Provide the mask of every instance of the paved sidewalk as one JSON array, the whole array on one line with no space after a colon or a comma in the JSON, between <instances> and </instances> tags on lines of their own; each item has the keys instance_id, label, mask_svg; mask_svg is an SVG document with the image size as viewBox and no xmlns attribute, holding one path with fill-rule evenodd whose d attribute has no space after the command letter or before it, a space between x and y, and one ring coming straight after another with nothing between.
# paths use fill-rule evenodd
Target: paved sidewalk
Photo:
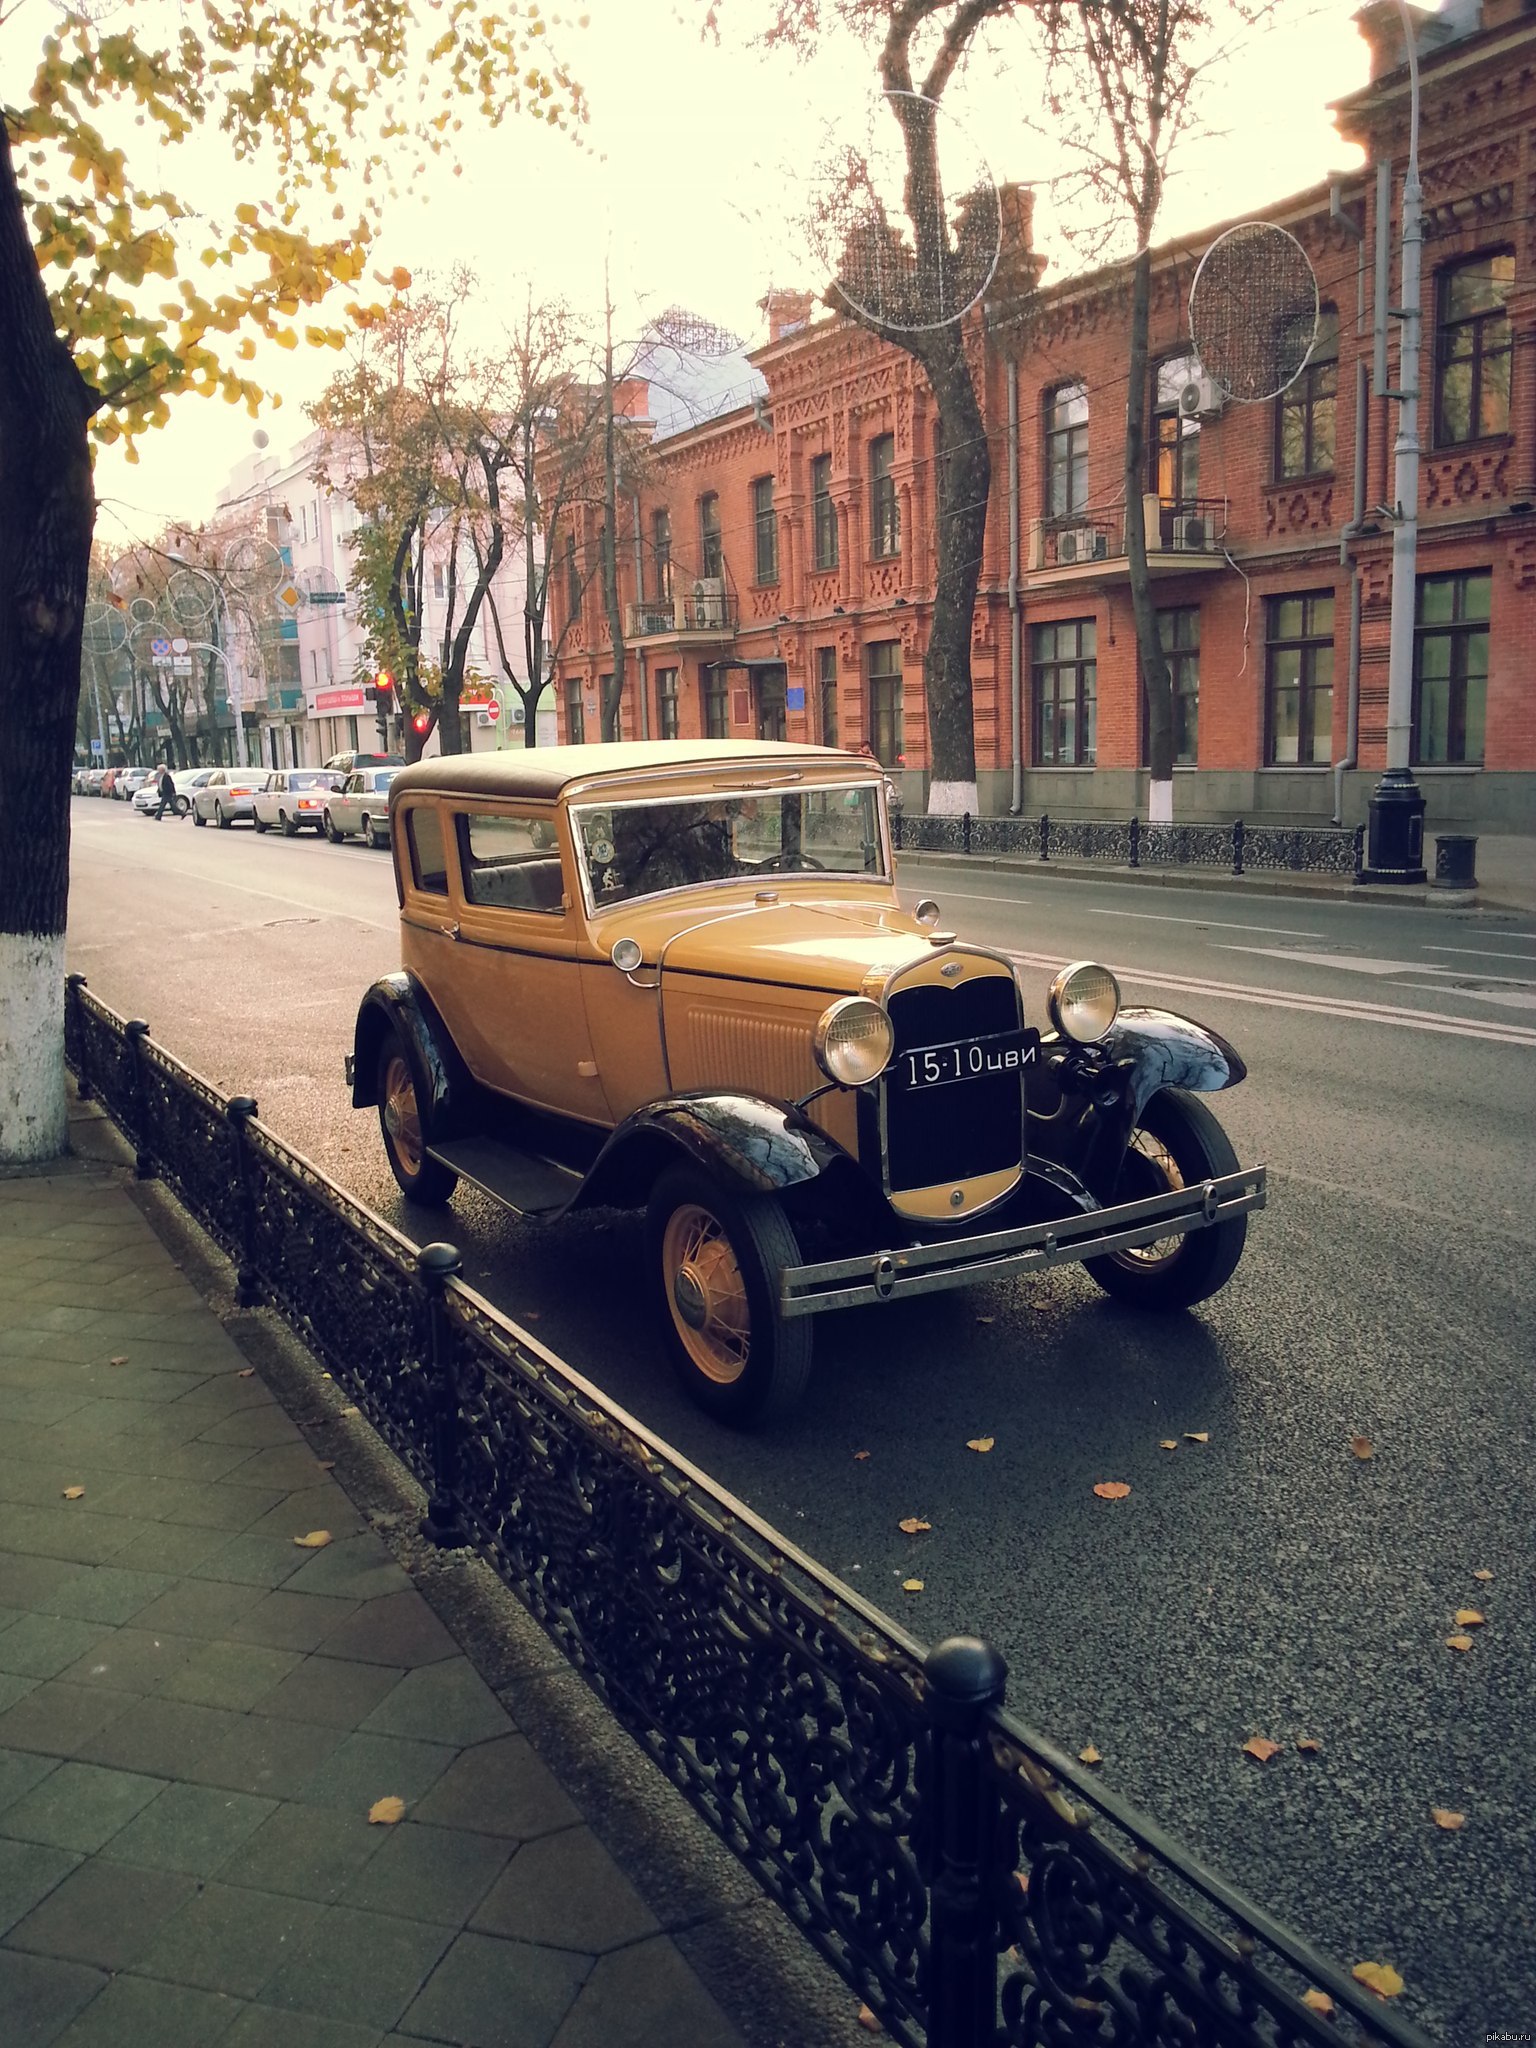
<instances>
[{"instance_id":1,"label":"paved sidewalk","mask_svg":"<svg viewBox=\"0 0 1536 2048\"><path fill-rule=\"evenodd\" d=\"M386 2040L510 2048L741 2048L737 2033L514 1721L171 1257L112 1168L76 1158L44 1174L0 1178L0 2042L7 2048L368 2048ZM397 1824L369 1823L375 1801L403 1801Z\"/></svg>"}]
</instances>

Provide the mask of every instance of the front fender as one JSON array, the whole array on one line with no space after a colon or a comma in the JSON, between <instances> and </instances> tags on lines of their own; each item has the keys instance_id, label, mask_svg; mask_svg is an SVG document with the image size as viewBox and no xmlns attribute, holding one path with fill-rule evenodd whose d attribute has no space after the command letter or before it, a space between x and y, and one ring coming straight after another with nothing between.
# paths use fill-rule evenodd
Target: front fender
<instances>
[{"instance_id":1,"label":"front fender","mask_svg":"<svg viewBox=\"0 0 1536 2048\"><path fill-rule=\"evenodd\" d=\"M431 999L408 972L394 971L374 983L363 996L355 1026L352 1065L352 1105L354 1109L378 1105L377 1070L381 1045L389 1029L397 1032L414 1057L429 1098L423 1110L435 1136L453 1135L452 1114L456 1102L464 1102L471 1083Z\"/></svg>"},{"instance_id":2,"label":"front fender","mask_svg":"<svg viewBox=\"0 0 1536 2048\"><path fill-rule=\"evenodd\" d=\"M1122 1073L1129 1062L1135 1118L1139 1116L1150 1097L1162 1087L1174 1087L1196 1092L1212 1092L1234 1086L1246 1078L1246 1066L1237 1052L1224 1038L1192 1020L1159 1009L1137 1008L1122 1010L1114 1026L1101 1045Z\"/></svg>"},{"instance_id":3,"label":"front fender","mask_svg":"<svg viewBox=\"0 0 1536 2048\"><path fill-rule=\"evenodd\" d=\"M837 1144L791 1105L742 1094L698 1093L667 1098L636 1111L613 1132L593 1166L573 1207L608 1205L629 1206L643 1202L658 1174L682 1156L746 1194L776 1193L818 1178L845 1155Z\"/></svg>"}]
</instances>

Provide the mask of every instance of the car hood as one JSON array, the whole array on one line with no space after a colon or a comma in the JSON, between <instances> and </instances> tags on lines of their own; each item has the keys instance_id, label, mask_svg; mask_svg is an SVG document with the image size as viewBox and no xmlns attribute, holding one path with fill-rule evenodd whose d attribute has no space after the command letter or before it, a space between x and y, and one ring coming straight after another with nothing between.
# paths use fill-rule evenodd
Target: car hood
<instances>
[{"instance_id":1,"label":"car hood","mask_svg":"<svg viewBox=\"0 0 1536 2048\"><path fill-rule=\"evenodd\" d=\"M649 958L659 958L664 974L702 976L822 990L837 994L858 992L870 978L881 981L932 950L928 931L895 904L862 905L845 901L801 901L789 903L724 905L701 916L696 905L690 917L667 918L672 930L636 932Z\"/></svg>"}]
</instances>

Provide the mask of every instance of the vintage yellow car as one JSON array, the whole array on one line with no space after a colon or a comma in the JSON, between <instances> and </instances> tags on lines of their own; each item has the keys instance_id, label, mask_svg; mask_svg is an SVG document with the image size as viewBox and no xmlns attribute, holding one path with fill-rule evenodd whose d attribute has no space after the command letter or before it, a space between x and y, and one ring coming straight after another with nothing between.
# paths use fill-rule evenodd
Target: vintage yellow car
<instances>
[{"instance_id":1,"label":"vintage yellow car","mask_svg":"<svg viewBox=\"0 0 1536 2048\"><path fill-rule=\"evenodd\" d=\"M1081 961L1027 995L1009 958L939 930L933 903L902 908L879 765L858 756L782 743L676 741L510 751L426 761L397 773L388 794L403 964L363 996L348 1071L355 1107L377 1107L394 1178L413 1203L442 1204L463 1178L525 1217L552 1220L587 1204L645 1208L651 1289L671 1353L689 1391L718 1418L743 1424L786 1412L804 1389L818 1314L1076 1260L1110 1293L1149 1307L1184 1308L1216 1292L1238 1265L1250 1211L1264 1204L1264 1169L1243 1169L1200 1095L1243 1079L1241 1059L1217 1034L1162 1010L1123 1010L1109 969Z\"/></svg>"}]
</instances>

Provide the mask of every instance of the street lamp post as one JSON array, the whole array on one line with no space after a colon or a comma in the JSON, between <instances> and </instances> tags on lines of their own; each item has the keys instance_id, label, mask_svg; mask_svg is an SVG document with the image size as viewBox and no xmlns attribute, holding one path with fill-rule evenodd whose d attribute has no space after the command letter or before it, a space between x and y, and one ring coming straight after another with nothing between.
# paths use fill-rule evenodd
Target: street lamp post
<instances>
[{"instance_id":1,"label":"street lamp post","mask_svg":"<svg viewBox=\"0 0 1536 2048\"><path fill-rule=\"evenodd\" d=\"M1410 83L1410 140L1402 203L1400 346L1397 435L1394 444L1394 503L1385 771L1369 802L1365 880L1387 883L1423 883L1426 877L1423 855L1425 801L1411 770L1415 609L1420 446L1422 190L1418 162L1420 91L1414 28L1407 0L1396 0L1402 20Z\"/></svg>"},{"instance_id":2,"label":"street lamp post","mask_svg":"<svg viewBox=\"0 0 1536 2048\"><path fill-rule=\"evenodd\" d=\"M234 720L236 765L243 767L248 765L243 719L243 685L236 681L234 665L224 649L208 643L190 643L199 650L218 654L223 659L226 673L226 692ZM182 570L201 577L212 585L216 596L220 625L226 647L232 644L227 595L220 581L209 571L186 561L182 556L172 556Z\"/></svg>"}]
</instances>

